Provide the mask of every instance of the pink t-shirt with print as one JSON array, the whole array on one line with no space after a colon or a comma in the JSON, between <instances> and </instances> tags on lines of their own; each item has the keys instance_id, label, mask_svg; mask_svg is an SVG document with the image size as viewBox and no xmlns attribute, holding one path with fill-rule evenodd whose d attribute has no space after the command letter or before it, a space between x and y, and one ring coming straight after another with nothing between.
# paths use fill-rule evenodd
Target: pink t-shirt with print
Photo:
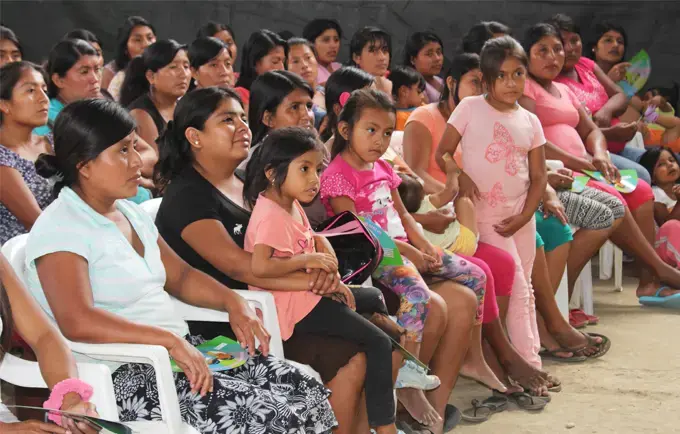
<instances>
[{"instance_id":1,"label":"pink t-shirt with print","mask_svg":"<svg viewBox=\"0 0 680 434\"><path fill-rule=\"evenodd\" d=\"M477 210L478 221L482 223L494 223L522 211L530 183L528 157L528 152L545 144L545 138L538 117L518 105L516 110L509 112L501 112L490 106L483 96L475 96L463 99L453 112L448 121L462 136L459 146L465 171L477 185L482 197Z\"/></svg>"},{"instance_id":2,"label":"pink t-shirt with print","mask_svg":"<svg viewBox=\"0 0 680 434\"><path fill-rule=\"evenodd\" d=\"M264 244L274 249L273 257L288 257L315 252L315 246L311 227L303 209L296 200L295 205L303 220L302 224L298 222L287 212L272 200L260 195L252 212L246 233L244 244L244 250L252 253L256 244ZM283 341L289 339L293 333L295 325L309 314L319 302L322 297L309 291L270 291L274 298ZM264 290L259 288L249 285L249 290Z\"/></svg>"},{"instance_id":3,"label":"pink t-shirt with print","mask_svg":"<svg viewBox=\"0 0 680 434\"><path fill-rule=\"evenodd\" d=\"M392 191L400 185L401 180L388 162L381 160L376 161L372 170L359 171L351 167L339 154L333 160L323 174L321 178L320 197L326 208L329 216L335 215L329 203L330 198L346 196L354 202L357 214L369 218L378 225L393 238L407 243L407 235L392 200Z\"/></svg>"}]
</instances>

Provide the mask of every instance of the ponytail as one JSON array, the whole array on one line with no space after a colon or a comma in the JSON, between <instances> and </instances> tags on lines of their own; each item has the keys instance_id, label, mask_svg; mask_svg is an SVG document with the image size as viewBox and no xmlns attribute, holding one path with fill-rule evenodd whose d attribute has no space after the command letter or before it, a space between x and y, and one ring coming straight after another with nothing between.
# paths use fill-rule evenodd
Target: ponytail
<instances>
[{"instance_id":1,"label":"ponytail","mask_svg":"<svg viewBox=\"0 0 680 434\"><path fill-rule=\"evenodd\" d=\"M346 101L338 118L338 122L335 126L334 135L334 140L331 152L332 159L345 150L349 145L349 140L345 139L340 133L338 127L340 122L347 122L349 126L348 136L351 137L354 126L359 120L364 109L376 109L396 113L396 109L391 99L386 93L372 89L360 89L353 92Z\"/></svg>"},{"instance_id":2,"label":"ponytail","mask_svg":"<svg viewBox=\"0 0 680 434\"><path fill-rule=\"evenodd\" d=\"M124 82L121 87L120 98L119 102L122 106L127 107L138 98L146 93L148 93L150 89L150 85L146 77L147 68L142 56L139 56L132 59L129 63L126 70Z\"/></svg>"},{"instance_id":3,"label":"ponytail","mask_svg":"<svg viewBox=\"0 0 680 434\"><path fill-rule=\"evenodd\" d=\"M170 120L166 127L157 140L159 152L159 158L153 172L153 180L159 191L163 192L171 180L182 172L185 168L193 163L194 159L190 144L184 134L184 131L180 131L173 120Z\"/></svg>"}]
</instances>

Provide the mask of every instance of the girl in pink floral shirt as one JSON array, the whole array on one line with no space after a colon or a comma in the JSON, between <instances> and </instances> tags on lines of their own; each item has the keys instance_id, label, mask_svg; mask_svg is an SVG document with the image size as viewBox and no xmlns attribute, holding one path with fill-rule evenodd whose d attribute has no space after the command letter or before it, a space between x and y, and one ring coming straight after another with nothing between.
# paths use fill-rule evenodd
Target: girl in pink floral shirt
<instances>
[{"instance_id":1,"label":"girl in pink floral shirt","mask_svg":"<svg viewBox=\"0 0 680 434\"><path fill-rule=\"evenodd\" d=\"M482 51L480 62L483 78L488 90L488 94L465 98L455 109L448 121L448 125L436 154L438 164L444 169L443 154L454 154L460 145L462 149L462 159L465 170L460 179L461 193L475 198L480 240L509 252L515 260L515 277L506 320L508 332L513 344L521 355L537 369L541 369L540 346L531 276L536 250L535 240L536 230L534 215L546 187L547 179L543 146L546 142L540 122L536 116L516 103L523 93L527 72L527 57L519 43L508 35L487 42Z\"/></svg>"},{"instance_id":2,"label":"girl in pink floral shirt","mask_svg":"<svg viewBox=\"0 0 680 434\"><path fill-rule=\"evenodd\" d=\"M333 160L322 176L320 193L330 215L348 210L371 219L394 239L403 260L403 265L379 265L372 278L398 295L401 301L396 321L407 330L406 348L418 357L431 294L422 275L432 276L466 286L476 293L478 304L474 324L476 330L481 328L486 276L479 267L457 256L436 248L424 238L402 203L397 188L401 181L389 164L379 159L387 149L396 120L394 105L385 93L370 89L362 89L340 98L344 103L335 132L332 154ZM439 406L437 402L429 403L421 391L399 389L398 396L415 419L433 424L440 423L443 412L434 408ZM485 363L481 351L481 338L474 333L471 340L474 354L480 355L475 360L480 379L494 388L506 389ZM454 387L442 381L442 388ZM464 357L467 348L460 348ZM455 382L455 375L450 381Z\"/></svg>"}]
</instances>

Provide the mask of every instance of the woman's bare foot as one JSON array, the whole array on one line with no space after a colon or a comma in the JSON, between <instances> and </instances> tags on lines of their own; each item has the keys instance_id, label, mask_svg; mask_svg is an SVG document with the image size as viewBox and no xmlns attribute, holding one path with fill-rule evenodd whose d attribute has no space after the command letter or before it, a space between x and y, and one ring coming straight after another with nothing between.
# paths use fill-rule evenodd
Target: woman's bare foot
<instances>
[{"instance_id":1,"label":"woman's bare foot","mask_svg":"<svg viewBox=\"0 0 680 434\"><path fill-rule=\"evenodd\" d=\"M562 332L551 334L558 346L551 348L546 345L546 349L551 350L558 348L582 349L583 350L577 351L579 355L589 356L597 352L598 348L594 346L586 346L588 342L587 338L580 332L572 327ZM575 352L566 352L564 353L555 353L560 357L571 357ZM602 342L602 338L594 336L591 338L596 344L600 344Z\"/></svg>"},{"instance_id":2,"label":"woman's bare foot","mask_svg":"<svg viewBox=\"0 0 680 434\"><path fill-rule=\"evenodd\" d=\"M409 388L397 389L396 395L399 401L413 418L418 422L428 427L439 423L443 423L443 419L431 405L425 396L424 392L421 390Z\"/></svg>"},{"instance_id":3,"label":"woman's bare foot","mask_svg":"<svg viewBox=\"0 0 680 434\"><path fill-rule=\"evenodd\" d=\"M671 287L668 290L662 291L661 296L668 296L680 292L680 291L674 288L680 288L680 271L669 265L664 263L660 270L657 271L658 278L662 283ZM657 281L643 286L641 283L637 290L637 296L654 296L659 286Z\"/></svg>"},{"instance_id":4,"label":"woman's bare foot","mask_svg":"<svg viewBox=\"0 0 680 434\"><path fill-rule=\"evenodd\" d=\"M641 283L638 287L636 291L636 295L638 298L644 296L655 296L661 284L655 283L651 283L643 284ZM658 296L664 297L668 296L673 295L680 292L680 290L678 290L670 287L663 290ZM665 282L668 281L661 276L660 276L662 281Z\"/></svg>"},{"instance_id":5,"label":"woman's bare foot","mask_svg":"<svg viewBox=\"0 0 680 434\"><path fill-rule=\"evenodd\" d=\"M467 356L466 359L460 371L460 375L470 378L484 385L493 390L497 390L501 392L506 392L506 387L498 378L484 360L473 360Z\"/></svg>"},{"instance_id":6,"label":"woman's bare foot","mask_svg":"<svg viewBox=\"0 0 680 434\"><path fill-rule=\"evenodd\" d=\"M520 385L524 388L537 390L541 387L548 386L548 375L547 373L533 367L523 358L518 355L513 360L509 360L502 363L504 369L512 380Z\"/></svg>"}]
</instances>

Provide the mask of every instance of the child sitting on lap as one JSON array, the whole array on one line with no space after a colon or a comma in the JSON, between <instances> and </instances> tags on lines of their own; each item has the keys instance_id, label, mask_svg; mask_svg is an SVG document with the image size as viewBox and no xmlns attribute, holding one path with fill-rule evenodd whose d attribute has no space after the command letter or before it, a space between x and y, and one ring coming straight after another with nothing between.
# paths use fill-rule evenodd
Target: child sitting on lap
<instances>
[{"instance_id":1,"label":"child sitting on lap","mask_svg":"<svg viewBox=\"0 0 680 434\"><path fill-rule=\"evenodd\" d=\"M398 188L399 194L408 212L412 214L424 214L437 209L449 210L455 214L452 202L458 194L458 177L459 171L450 154L445 154L447 180L444 189L435 194L425 195L423 185L415 178L407 174L399 173L402 182ZM432 244L448 251L466 256L473 256L477 249L478 235L474 213L474 205L468 199L456 200L456 208L462 210L463 224L458 218L441 234L423 230L424 237Z\"/></svg>"}]
</instances>

